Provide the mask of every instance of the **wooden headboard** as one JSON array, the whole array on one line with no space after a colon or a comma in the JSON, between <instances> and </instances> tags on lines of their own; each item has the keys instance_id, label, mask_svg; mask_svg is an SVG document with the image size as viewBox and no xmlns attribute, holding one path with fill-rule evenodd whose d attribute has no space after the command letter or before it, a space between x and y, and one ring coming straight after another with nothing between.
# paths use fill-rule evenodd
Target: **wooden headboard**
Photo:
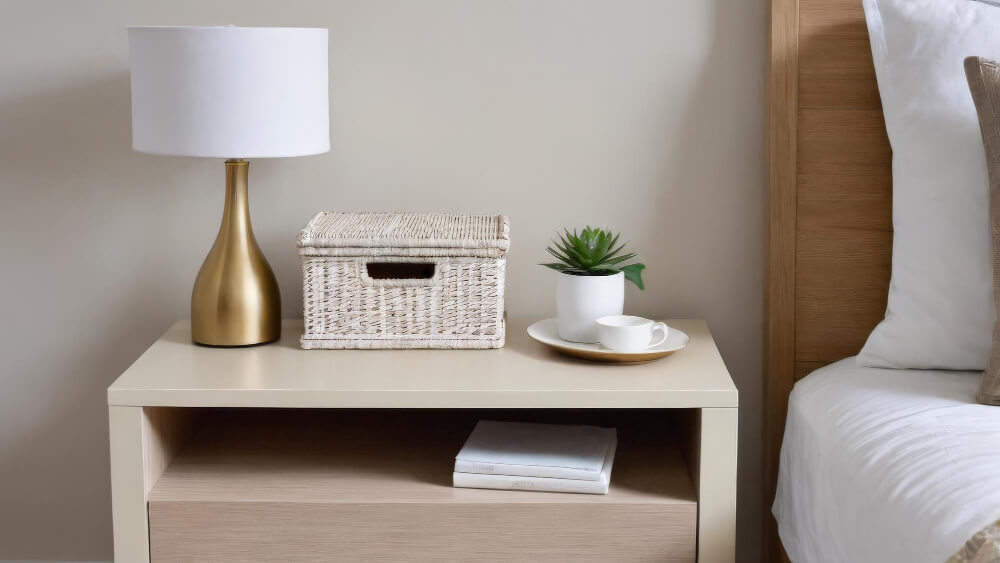
<instances>
[{"instance_id":1,"label":"wooden headboard","mask_svg":"<svg viewBox=\"0 0 1000 563\"><path fill-rule=\"evenodd\" d=\"M779 561L784 559L771 511L789 393L794 382L822 365L857 354L872 328L884 317L890 274L891 240L891 151L886 134L861 0L771 0L767 108L769 191L767 229L764 393L765 561Z\"/></svg>"}]
</instances>

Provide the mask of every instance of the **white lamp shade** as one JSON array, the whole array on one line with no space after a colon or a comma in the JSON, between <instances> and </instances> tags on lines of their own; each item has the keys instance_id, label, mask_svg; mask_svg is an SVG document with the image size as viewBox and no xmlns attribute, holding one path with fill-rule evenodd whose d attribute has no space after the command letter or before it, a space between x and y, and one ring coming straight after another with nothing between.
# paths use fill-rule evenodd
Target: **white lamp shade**
<instances>
[{"instance_id":1,"label":"white lamp shade","mask_svg":"<svg viewBox=\"0 0 1000 563\"><path fill-rule=\"evenodd\" d=\"M132 127L133 150L146 153L204 157L234 158L283 157L317 154L329 151L328 50L328 33L327 29L309 28L182 27L129 27L128 32L131 61Z\"/></svg>"}]
</instances>

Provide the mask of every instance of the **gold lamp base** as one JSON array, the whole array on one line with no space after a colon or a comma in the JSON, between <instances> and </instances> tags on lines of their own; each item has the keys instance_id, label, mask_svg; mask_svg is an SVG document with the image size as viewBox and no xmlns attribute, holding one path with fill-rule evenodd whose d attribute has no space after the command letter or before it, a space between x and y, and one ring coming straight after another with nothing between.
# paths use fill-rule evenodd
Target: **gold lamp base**
<instances>
[{"instance_id":1,"label":"gold lamp base","mask_svg":"<svg viewBox=\"0 0 1000 563\"><path fill-rule=\"evenodd\" d=\"M249 213L248 194L248 162L244 160L226 160L226 197L222 223L217 237L197 276L192 295L192 340L201 345L226 347L249 346L272 342L280 337L281 324L280 295L277 281L253 234Z\"/></svg>"}]
</instances>

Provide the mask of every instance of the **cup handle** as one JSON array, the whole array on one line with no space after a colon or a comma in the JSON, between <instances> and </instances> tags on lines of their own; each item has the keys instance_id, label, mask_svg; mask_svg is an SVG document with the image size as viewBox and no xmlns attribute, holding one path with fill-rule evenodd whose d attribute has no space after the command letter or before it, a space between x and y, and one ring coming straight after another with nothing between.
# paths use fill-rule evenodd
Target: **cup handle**
<instances>
[{"instance_id":1,"label":"cup handle","mask_svg":"<svg viewBox=\"0 0 1000 563\"><path fill-rule=\"evenodd\" d=\"M657 341L649 345L648 348L652 348L660 345L665 342L668 336L669 328L665 323L661 322L656 322L653 327L653 332L660 330L662 331L662 337Z\"/></svg>"}]
</instances>

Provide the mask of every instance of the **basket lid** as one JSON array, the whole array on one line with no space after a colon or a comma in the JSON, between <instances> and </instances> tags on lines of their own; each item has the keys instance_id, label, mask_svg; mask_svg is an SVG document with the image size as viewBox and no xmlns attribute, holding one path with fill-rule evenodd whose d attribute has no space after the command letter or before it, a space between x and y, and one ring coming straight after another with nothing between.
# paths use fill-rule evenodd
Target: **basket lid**
<instances>
[{"instance_id":1,"label":"basket lid","mask_svg":"<svg viewBox=\"0 0 1000 563\"><path fill-rule=\"evenodd\" d=\"M297 245L301 248L422 248L445 249L497 249L505 252L509 247L509 219L503 215L468 215L406 212L320 212L310 220L297 237Z\"/></svg>"}]
</instances>

